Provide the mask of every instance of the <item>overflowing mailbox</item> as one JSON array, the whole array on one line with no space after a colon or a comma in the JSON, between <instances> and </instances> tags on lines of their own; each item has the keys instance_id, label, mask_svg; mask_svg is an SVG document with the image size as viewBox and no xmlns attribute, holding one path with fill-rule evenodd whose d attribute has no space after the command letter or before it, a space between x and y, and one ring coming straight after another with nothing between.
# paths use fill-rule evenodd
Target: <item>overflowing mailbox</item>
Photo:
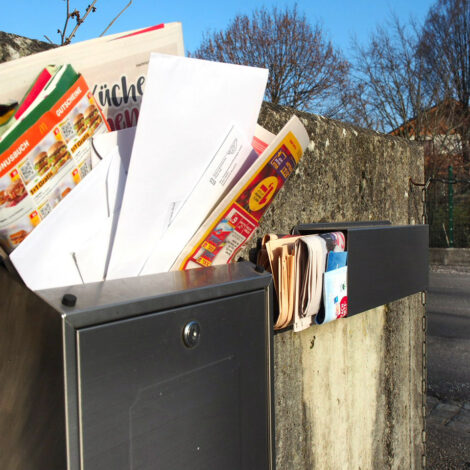
<instances>
[{"instance_id":1,"label":"overflowing mailbox","mask_svg":"<svg viewBox=\"0 0 470 470\"><path fill-rule=\"evenodd\" d=\"M239 263L210 268L31 292L0 268L1 313L0 318L0 380L2 391L0 398L0 468L12 470L63 469L72 470L172 470L189 468L203 470L273 469L272 406L272 358L271 275L256 271L251 263Z\"/></svg>"},{"instance_id":2,"label":"overflowing mailbox","mask_svg":"<svg viewBox=\"0 0 470 470\"><path fill-rule=\"evenodd\" d=\"M271 274L250 263L237 263L202 269L181 271L32 292L0 266L0 385L0 468L11 470L64 469L69 470L172 470L189 468L203 470L274 470L272 357L273 299ZM347 276L349 316L426 289L428 277L428 227L424 225L402 226L370 222L356 223L298 225L292 232L301 235L337 231L343 233L348 254Z\"/></svg>"}]
</instances>

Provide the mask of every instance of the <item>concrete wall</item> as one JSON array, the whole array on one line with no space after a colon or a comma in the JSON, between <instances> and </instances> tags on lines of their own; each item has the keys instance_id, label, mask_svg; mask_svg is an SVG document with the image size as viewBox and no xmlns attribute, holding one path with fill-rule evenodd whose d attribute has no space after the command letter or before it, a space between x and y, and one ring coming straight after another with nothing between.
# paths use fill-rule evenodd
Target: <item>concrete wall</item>
<instances>
[{"instance_id":1,"label":"concrete wall","mask_svg":"<svg viewBox=\"0 0 470 470\"><path fill-rule=\"evenodd\" d=\"M322 326L314 326L299 334L287 331L275 335L275 401L277 470L410 469L423 469L423 346L425 339L423 328L424 311L419 294L353 317ZM295 173L288 181L264 217L259 233L273 232L288 232L296 223L372 220L389 220L394 224L418 223L421 211L419 191L410 188L408 179L423 180L423 156L421 147L403 140L359 129L318 116L296 112L305 124L311 140L309 148ZM264 105L260 123L276 133L295 111Z\"/></svg>"},{"instance_id":2,"label":"concrete wall","mask_svg":"<svg viewBox=\"0 0 470 470\"><path fill-rule=\"evenodd\" d=\"M450 266L470 266L470 248L430 248L430 264Z\"/></svg>"}]
</instances>

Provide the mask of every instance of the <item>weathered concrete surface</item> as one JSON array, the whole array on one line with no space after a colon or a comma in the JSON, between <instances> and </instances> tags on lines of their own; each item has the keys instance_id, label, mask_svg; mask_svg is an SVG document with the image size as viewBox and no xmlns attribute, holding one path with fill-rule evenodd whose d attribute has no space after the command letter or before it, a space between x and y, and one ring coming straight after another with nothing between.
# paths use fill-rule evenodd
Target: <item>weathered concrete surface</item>
<instances>
[{"instance_id":1,"label":"weathered concrete surface","mask_svg":"<svg viewBox=\"0 0 470 470\"><path fill-rule=\"evenodd\" d=\"M50 49L58 46L45 42L36 40L13 34L0 31L0 63L19 58L28 55Z\"/></svg>"},{"instance_id":2,"label":"weathered concrete surface","mask_svg":"<svg viewBox=\"0 0 470 470\"><path fill-rule=\"evenodd\" d=\"M430 264L442 266L470 266L470 248L430 248Z\"/></svg>"},{"instance_id":3,"label":"weathered concrete surface","mask_svg":"<svg viewBox=\"0 0 470 470\"><path fill-rule=\"evenodd\" d=\"M423 345L425 338L422 326L424 311L418 294L356 316L319 327L315 326L299 334L288 331L275 335L275 398L277 466L278 470L321 469L423 469ZM421 211L419 192L409 187L409 178L422 181L423 177L423 156L421 147L403 140L363 130L318 116L295 112L305 124L311 140L309 148L298 167L265 215L258 233L289 231L296 223L371 220L389 220L394 224L418 223ZM264 104L260 123L276 133L294 112ZM247 256L247 250L254 245L254 240L242 255Z\"/></svg>"}]
</instances>

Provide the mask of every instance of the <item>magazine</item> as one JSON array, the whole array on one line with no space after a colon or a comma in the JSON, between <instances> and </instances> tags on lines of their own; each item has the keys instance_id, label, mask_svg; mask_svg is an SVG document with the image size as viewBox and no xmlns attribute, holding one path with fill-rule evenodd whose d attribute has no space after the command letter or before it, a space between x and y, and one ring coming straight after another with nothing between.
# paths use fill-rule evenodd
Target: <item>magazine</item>
<instances>
[{"instance_id":1,"label":"magazine","mask_svg":"<svg viewBox=\"0 0 470 470\"><path fill-rule=\"evenodd\" d=\"M150 52L159 52L175 55L184 55L184 49L181 23L175 22L138 30L103 37L59 47L11 61L0 64L0 104L15 102L19 102L28 91L30 85L45 67L51 64L63 64L70 63L85 76L96 102L101 108L112 130L136 126L145 83Z\"/></svg>"}]
</instances>

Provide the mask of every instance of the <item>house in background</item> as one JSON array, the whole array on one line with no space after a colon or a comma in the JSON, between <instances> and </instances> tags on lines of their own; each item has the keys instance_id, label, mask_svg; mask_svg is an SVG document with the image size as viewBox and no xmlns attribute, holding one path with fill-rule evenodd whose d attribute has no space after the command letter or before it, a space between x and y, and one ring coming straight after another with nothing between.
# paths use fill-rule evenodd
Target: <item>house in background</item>
<instances>
[{"instance_id":1,"label":"house in background","mask_svg":"<svg viewBox=\"0 0 470 470\"><path fill-rule=\"evenodd\" d=\"M389 134L418 141L424 144L425 172L425 180L431 179L431 184L427 187L426 196L427 220L430 227L430 247L470 247L470 132L469 128L470 122L468 110L458 100L448 99L424 111L421 115L406 122ZM456 181L449 185L449 180Z\"/></svg>"},{"instance_id":2,"label":"house in background","mask_svg":"<svg viewBox=\"0 0 470 470\"><path fill-rule=\"evenodd\" d=\"M458 100L448 99L426 110L418 116L413 118L390 132L391 135L404 137L424 143L425 171L426 178L448 178L448 167L452 165L455 178L469 178L470 172L470 155L468 145L470 135L469 128L470 121L468 111Z\"/></svg>"}]
</instances>

